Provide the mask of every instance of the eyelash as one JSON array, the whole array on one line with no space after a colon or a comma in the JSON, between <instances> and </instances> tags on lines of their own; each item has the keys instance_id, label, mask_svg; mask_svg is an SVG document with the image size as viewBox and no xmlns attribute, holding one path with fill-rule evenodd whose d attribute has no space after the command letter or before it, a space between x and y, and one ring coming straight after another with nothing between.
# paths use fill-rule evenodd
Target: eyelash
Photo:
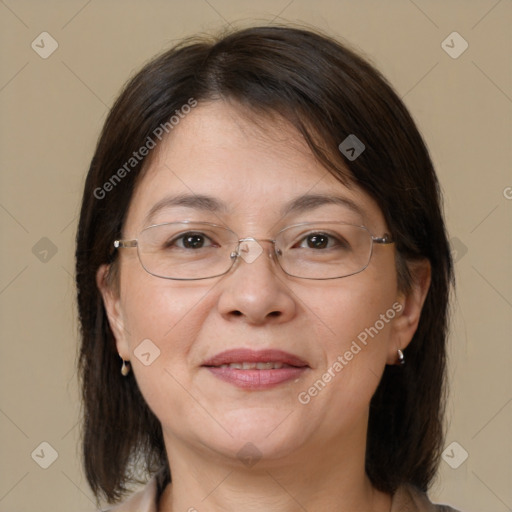
<instances>
[{"instance_id":1,"label":"eyelash","mask_svg":"<svg viewBox=\"0 0 512 512\"><path fill-rule=\"evenodd\" d=\"M182 247L177 244L178 241L182 241L186 238L196 236L202 237L206 240L213 242L207 247L214 246L213 240L207 235L203 233L199 232L186 232L176 236L170 240L166 241L163 246L165 249L175 246L181 249L187 249L186 247Z\"/></svg>"},{"instance_id":2,"label":"eyelash","mask_svg":"<svg viewBox=\"0 0 512 512\"><path fill-rule=\"evenodd\" d=\"M214 240L204 233L200 232L185 232L164 243L164 248L177 247L181 249L188 249L195 250L183 246L184 240L189 237L202 237L203 243L200 248L216 246L220 246L214 242ZM299 241L292 246L292 248L301 248L303 243L307 243L308 238L316 236L323 237L327 237L327 246L320 249L331 249L335 247L349 248L347 241L328 233L322 232L311 232L302 236ZM319 250L319 248L310 247L310 249ZM207 245L203 245L207 241L211 242Z\"/></svg>"},{"instance_id":3,"label":"eyelash","mask_svg":"<svg viewBox=\"0 0 512 512\"><path fill-rule=\"evenodd\" d=\"M341 238L329 233L323 232L311 232L306 234L299 240L298 245L300 246L302 243L307 242L308 238L313 236L328 237L328 245L327 249L333 248L332 242L334 242L334 247L338 247L337 246L345 248L349 248L349 245L345 239ZM296 244L295 243L294 248Z\"/></svg>"}]
</instances>

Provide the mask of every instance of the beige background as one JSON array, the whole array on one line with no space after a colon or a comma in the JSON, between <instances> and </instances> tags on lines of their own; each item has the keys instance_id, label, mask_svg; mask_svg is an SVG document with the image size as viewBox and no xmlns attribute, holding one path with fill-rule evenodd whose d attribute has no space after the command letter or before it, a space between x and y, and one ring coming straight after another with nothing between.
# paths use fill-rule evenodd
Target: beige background
<instances>
[{"instance_id":1,"label":"beige background","mask_svg":"<svg viewBox=\"0 0 512 512\"><path fill-rule=\"evenodd\" d=\"M79 407L76 377L77 325L74 308L73 247L82 186L96 140L108 110L125 80L149 58L184 36L203 31L211 32L230 24L241 26L257 23L290 22L314 26L351 43L374 62L392 82L417 121L429 145L445 194L445 212L457 262L458 298L453 307L453 329L450 339L450 376L449 427L446 446L455 441L470 455L456 470L443 461L431 497L467 511L504 512L512 509L511 380L512 277L511 68L511 40L512 2L508 0L395 0L391 1L279 0L72 1L0 0L1 75L0 82L0 227L1 231L0 300L1 321L0 396L0 511L90 511L94 509L78 456ZM48 59L42 59L30 46L42 31L50 33L60 46ZM467 50L454 60L440 44L455 30L470 44ZM38 448L41 442L48 442L59 456L47 470L34 462L51 461L49 448ZM460 462L461 448L448 449L450 463ZM454 41L452 52L461 48L461 41Z\"/></svg>"}]
</instances>

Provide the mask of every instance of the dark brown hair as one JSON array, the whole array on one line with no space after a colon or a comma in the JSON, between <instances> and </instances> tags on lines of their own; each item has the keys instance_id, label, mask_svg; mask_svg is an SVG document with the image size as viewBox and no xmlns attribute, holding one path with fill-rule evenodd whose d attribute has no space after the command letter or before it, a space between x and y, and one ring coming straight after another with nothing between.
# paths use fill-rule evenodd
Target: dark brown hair
<instances>
[{"instance_id":1,"label":"dark brown hair","mask_svg":"<svg viewBox=\"0 0 512 512\"><path fill-rule=\"evenodd\" d=\"M391 493L401 484L410 483L426 491L435 473L443 437L443 406L448 302L453 270L441 209L439 185L425 144L405 106L379 72L348 48L327 37L308 31L276 26L244 29L213 40L188 40L151 61L128 83L112 108L99 139L86 180L76 245L76 277L81 334L80 371L83 399L83 453L86 476L95 495L116 502L135 478L133 467L139 467L151 474L162 467L169 471L160 423L146 404L131 373L126 379L120 375L120 361L95 277L101 264L116 262L112 242L120 236L127 209L147 158L128 168L125 162L164 124L192 98L199 102L218 100L233 102L256 114L286 119L300 132L319 161L344 183L352 182L366 191L378 202L396 244L400 287L407 289L409 282L408 263L427 257L431 264L432 279L417 331L405 352L407 363L402 367L387 366L371 403L365 469L376 488ZM351 133L364 143L365 151L353 162L345 158L337 147ZM121 180L112 181L112 176L125 165Z\"/></svg>"}]
</instances>

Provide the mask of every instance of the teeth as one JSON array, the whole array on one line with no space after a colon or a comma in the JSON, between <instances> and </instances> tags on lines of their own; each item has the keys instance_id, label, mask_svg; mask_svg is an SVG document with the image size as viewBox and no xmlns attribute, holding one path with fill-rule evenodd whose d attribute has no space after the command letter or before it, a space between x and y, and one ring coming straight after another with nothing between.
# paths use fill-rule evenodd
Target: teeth
<instances>
[{"instance_id":1,"label":"teeth","mask_svg":"<svg viewBox=\"0 0 512 512\"><path fill-rule=\"evenodd\" d=\"M279 369L283 367L283 363L275 362L274 363L270 362L258 362L260 363L256 363L256 369L260 370L269 369Z\"/></svg>"},{"instance_id":2,"label":"teeth","mask_svg":"<svg viewBox=\"0 0 512 512\"><path fill-rule=\"evenodd\" d=\"M230 368L246 370L255 370L253 369L261 370L265 370L280 369L284 367L290 367L290 365L284 363L278 362L243 362L241 363L235 363L225 364L219 365L219 368Z\"/></svg>"}]
</instances>

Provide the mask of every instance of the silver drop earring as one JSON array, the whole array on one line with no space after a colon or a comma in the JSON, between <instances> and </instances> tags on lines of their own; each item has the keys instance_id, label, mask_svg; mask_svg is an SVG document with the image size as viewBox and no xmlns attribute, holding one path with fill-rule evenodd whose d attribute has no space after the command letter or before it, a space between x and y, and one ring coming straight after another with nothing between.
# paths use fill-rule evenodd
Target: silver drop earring
<instances>
[{"instance_id":1,"label":"silver drop earring","mask_svg":"<svg viewBox=\"0 0 512 512\"><path fill-rule=\"evenodd\" d=\"M398 349L398 364L402 365L405 364L405 360L403 352L401 349Z\"/></svg>"}]
</instances>

